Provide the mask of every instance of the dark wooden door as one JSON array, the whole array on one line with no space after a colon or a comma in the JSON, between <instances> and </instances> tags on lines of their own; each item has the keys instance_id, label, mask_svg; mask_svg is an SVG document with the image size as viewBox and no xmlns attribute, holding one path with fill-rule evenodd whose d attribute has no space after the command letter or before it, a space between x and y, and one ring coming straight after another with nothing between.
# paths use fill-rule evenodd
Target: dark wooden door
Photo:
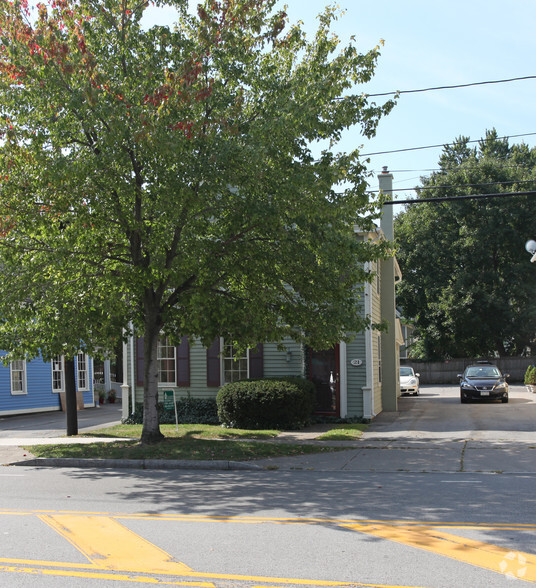
<instances>
[{"instance_id":1,"label":"dark wooden door","mask_svg":"<svg viewBox=\"0 0 536 588\"><path fill-rule=\"evenodd\" d=\"M319 414L338 416L340 403L339 376L339 344L333 348L328 350L318 351L311 350L309 356L309 379L315 384L317 391L317 402L315 412Z\"/></svg>"}]
</instances>

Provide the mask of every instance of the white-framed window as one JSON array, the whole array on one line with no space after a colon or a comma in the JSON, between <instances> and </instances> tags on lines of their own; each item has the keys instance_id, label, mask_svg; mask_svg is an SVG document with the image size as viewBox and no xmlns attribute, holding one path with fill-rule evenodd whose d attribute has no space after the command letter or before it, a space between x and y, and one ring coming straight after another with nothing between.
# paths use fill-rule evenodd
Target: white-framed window
<instances>
[{"instance_id":1,"label":"white-framed window","mask_svg":"<svg viewBox=\"0 0 536 588\"><path fill-rule=\"evenodd\" d=\"M158 366L158 381L159 385L176 385L176 350L175 346L171 345L169 339L166 337L160 337L158 344L157 356Z\"/></svg>"},{"instance_id":2,"label":"white-framed window","mask_svg":"<svg viewBox=\"0 0 536 588\"><path fill-rule=\"evenodd\" d=\"M11 385L11 395L22 395L27 394L26 369L26 362L23 360L16 360L10 363Z\"/></svg>"},{"instance_id":3,"label":"white-framed window","mask_svg":"<svg viewBox=\"0 0 536 588\"><path fill-rule=\"evenodd\" d=\"M83 353L79 353L77 356L77 378L78 390L82 391L89 390L89 359L87 355Z\"/></svg>"},{"instance_id":4,"label":"white-framed window","mask_svg":"<svg viewBox=\"0 0 536 588\"><path fill-rule=\"evenodd\" d=\"M64 391L64 360L63 356L57 356L52 359L52 391L58 393Z\"/></svg>"},{"instance_id":5,"label":"white-framed window","mask_svg":"<svg viewBox=\"0 0 536 588\"><path fill-rule=\"evenodd\" d=\"M232 341L233 340L225 339L223 341L223 351L222 355L223 359L223 382L228 383L246 379L249 377L249 348L246 352L239 353Z\"/></svg>"}]
</instances>

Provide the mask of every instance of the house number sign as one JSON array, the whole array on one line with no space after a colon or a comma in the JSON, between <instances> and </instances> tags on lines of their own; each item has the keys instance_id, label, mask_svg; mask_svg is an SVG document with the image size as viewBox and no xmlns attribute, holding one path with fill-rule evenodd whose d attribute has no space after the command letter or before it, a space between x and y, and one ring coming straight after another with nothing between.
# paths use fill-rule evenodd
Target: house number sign
<instances>
[{"instance_id":1,"label":"house number sign","mask_svg":"<svg viewBox=\"0 0 536 588\"><path fill-rule=\"evenodd\" d=\"M357 367L361 366L363 362L361 359L352 359L350 363L351 363L352 366Z\"/></svg>"}]
</instances>

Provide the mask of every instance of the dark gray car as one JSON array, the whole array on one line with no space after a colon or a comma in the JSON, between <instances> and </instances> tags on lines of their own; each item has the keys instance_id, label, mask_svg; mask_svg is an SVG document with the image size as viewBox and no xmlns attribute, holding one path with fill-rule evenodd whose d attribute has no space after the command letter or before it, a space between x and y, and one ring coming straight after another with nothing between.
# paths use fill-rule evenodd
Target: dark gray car
<instances>
[{"instance_id":1,"label":"dark gray car","mask_svg":"<svg viewBox=\"0 0 536 588\"><path fill-rule=\"evenodd\" d=\"M460 399L463 404L472 400L484 400L499 399L504 403L508 403L508 384L506 380L510 374L502 374L499 368L495 365L483 362L468 366L463 373L457 376L461 378L460 385Z\"/></svg>"}]
</instances>

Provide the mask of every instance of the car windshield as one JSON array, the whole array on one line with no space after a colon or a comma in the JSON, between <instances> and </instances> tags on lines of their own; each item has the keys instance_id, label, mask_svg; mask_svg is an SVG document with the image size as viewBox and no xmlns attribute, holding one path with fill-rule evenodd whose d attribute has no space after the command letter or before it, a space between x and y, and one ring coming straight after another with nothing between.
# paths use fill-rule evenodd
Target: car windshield
<instances>
[{"instance_id":1,"label":"car windshield","mask_svg":"<svg viewBox=\"0 0 536 588\"><path fill-rule=\"evenodd\" d=\"M413 368L409 367L401 367L400 370L400 376L412 376L414 375Z\"/></svg>"},{"instance_id":2,"label":"car windshield","mask_svg":"<svg viewBox=\"0 0 536 588\"><path fill-rule=\"evenodd\" d=\"M500 372L497 367L492 366L482 367L471 367L467 368L466 373L466 377L473 378L500 378Z\"/></svg>"}]
</instances>

